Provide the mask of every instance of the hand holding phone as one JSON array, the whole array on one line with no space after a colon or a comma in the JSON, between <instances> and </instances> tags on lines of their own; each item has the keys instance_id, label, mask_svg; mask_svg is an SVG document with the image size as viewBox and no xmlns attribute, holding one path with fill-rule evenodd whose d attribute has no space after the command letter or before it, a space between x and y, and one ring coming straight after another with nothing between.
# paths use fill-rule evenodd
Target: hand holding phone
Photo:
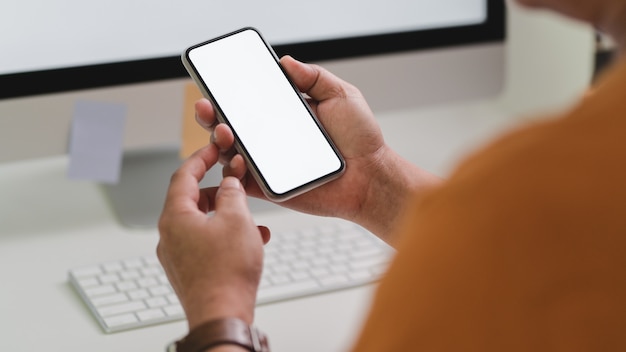
<instances>
[{"instance_id":1,"label":"hand holding phone","mask_svg":"<svg viewBox=\"0 0 626 352\"><path fill-rule=\"evenodd\" d=\"M244 158L249 169L266 196L273 201L282 201L300 194L340 176L345 168L344 160L298 90L290 81L278 63L278 59L270 46L254 28L245 28L191 47L183 55L183 63L204 94L213 104L218 120L231 128L235 137L235 147Z\"/></svg>"}]
</instances>

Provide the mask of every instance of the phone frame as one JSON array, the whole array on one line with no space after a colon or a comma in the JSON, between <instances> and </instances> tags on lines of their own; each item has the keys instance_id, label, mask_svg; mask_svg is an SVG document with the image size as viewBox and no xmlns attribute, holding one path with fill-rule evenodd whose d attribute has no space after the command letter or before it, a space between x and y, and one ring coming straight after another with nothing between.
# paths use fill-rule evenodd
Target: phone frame
<instances>
[{"instance_id":1,"label":"phone frame","mask_svg":"<svg viewBox=\"0 0 626 352\"><path fill-rule=\"evenodd\" d=\"M279 59L272 47L259 31L253 27L245 27L194 45L186 49L182 55L182 62L187 71L196 84L200 89L202 94L212 103L218 122L227 124L231 129L234 135L235 141L234 145L238 153L242 155L249 170L267 198L275 202L281 202L299 195L333 180L339 177L345 172L346 164L345 160L336 146L300 91L291 80L280 63ZM294 92L299 98L305 108L334 152L340 163L340 167L333 172L322 176L316 179L285 192L278 193L271 189L265 178L260 171L256 163L251 157L248 151L222 110L221 106L216 100L208 88L204 80L189 57L190 52L195 49L203 46L246 31L251 31L256 33L280 69L285 79L288 81Z\"/></svg>"}]
</instances>

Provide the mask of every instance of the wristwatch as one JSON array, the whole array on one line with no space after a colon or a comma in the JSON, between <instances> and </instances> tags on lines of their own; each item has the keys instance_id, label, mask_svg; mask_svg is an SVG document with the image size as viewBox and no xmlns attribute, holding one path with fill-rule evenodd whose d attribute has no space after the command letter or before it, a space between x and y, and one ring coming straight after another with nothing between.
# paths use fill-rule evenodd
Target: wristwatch
<instances>
[{"instance_id":1,"label":"wristwatch","mask_svg":"<svg viewBox=\"0 0 626 352\"><path fill-rule=\"evenodd\" d=\"M207 322L196 327L186 336L182 339L174 342L169 345L166 350L168 352L204 352L219 345L230 344L239 346L251 352L269 352L269 346L266 336L255 328L254 326L250 326L242 320L235 318L222 318Z\"/></svg>"}]
</instances>

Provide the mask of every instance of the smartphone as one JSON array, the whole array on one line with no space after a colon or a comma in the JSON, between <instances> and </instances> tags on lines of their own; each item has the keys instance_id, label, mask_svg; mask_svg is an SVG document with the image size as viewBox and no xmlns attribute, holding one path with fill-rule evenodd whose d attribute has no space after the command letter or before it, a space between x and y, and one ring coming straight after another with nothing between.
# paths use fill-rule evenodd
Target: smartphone
<instances>
[{"instance_id":1,"label":"smartphone","mask_svg":"<svg viewBox=\"0 0 626 352\"><path fill-rule=\"evenodd\" d=\"M235 136L235 148L244 158L250 171L268 199L279 202L297 196L338 177L345 171L345 161L302 95L283 70L274 51L257 29L247 27L190 47L182 55L183 64L203 93L213 104L217 119L222 123L229 125Z\"/></svg>"}]
</instances>

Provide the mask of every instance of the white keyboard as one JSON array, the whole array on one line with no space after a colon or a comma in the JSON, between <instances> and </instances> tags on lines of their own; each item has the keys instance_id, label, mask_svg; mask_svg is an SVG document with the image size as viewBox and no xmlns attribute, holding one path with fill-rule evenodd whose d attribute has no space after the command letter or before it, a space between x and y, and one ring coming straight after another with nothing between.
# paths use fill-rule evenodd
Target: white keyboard
<instances>
[{"instance_id":1,"label":"white keyboard","mask_svg":"<svg viewBox=\"0 0 626 352\"><path fill-rule=\"evenodd\" d=\"M393 253L392 249L372 234L356 225L344 222L305 229L272 233L272 239L265 248L264 268L257 297L257 305L353 287L373 282L384 272ZM185 318L183 310L164 273L155 255L108 262L69 270L69 279L106 333L126 330Z\"/></svg>"}]
</instances>

